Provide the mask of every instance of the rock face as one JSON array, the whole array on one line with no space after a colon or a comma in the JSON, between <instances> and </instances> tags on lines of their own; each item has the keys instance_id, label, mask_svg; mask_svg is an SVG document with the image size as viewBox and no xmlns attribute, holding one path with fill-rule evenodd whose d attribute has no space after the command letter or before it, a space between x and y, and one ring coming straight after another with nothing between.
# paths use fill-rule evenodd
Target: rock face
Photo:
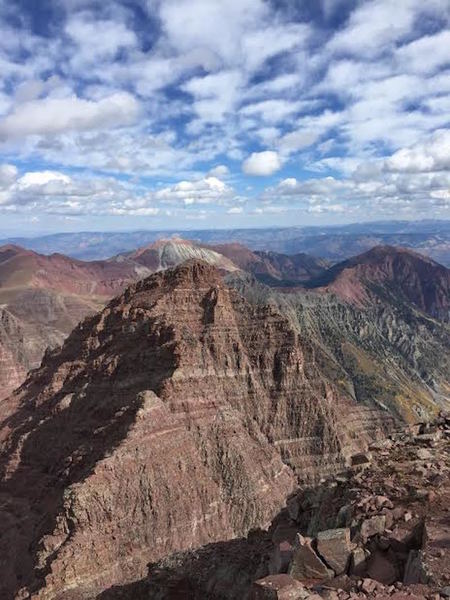
<instances>
[{"instance_id":1,"label":"rock face","mask_svg":"<svg viewBox=\"0 0 450 600\"><path fill-rule=\"evenodd\" d=\"M339 381L319 337L309 336L293 310L282 311L276 303L248 302L236 290L225 285L216 268L202 262L190 261L172 270L161 272L133 285L95 316L87 319L74 330L60 349L46 353L41 367L30 374L24 385L2 403L3 419L0 425L0 520L5 525L0 540L0 597L54 599L89 599L113 586L131 583L147 574L147 564L179 551L242 536L254 528L267 526L302 477L316 480L325 473L335 473L352 463L351 456L365 450L370 441L388 432L395 423L387 410L359 403L343 371ZM223 573L219 585L223 594L231 594L242 581L237 572ZM297 513L296 528L310 508L302 502Z\"/></svg>"},{"instance_id":2,"label":"rock face","mask_svg":"<svg viewBox=\"0 0 450 600\"><path fill-rule=\"evenodd\" d=\"M40 369L32 373L22 388L2 403L5 417L0 430L1 520L9 525L0 540L3 595L14 597L32 590L40 598L65 598L76 589L76 598L91 598L96 591L143 576L147 563L177 550L245 534L250 528L268 524L296 483L292 469L286 465L301 459L308 439L318 439L316 464L346 461L341 451L351 443L357 448L368 436L352 441L345 424L354 405L350 397L340 396L331 383L323 378L308 349L302 347L301 337L286 317L269 306L250 306L235 290L226 288L215 269L203 263L191 262L134 284L100 313L78 325L60 350L47 353Z\"/></svg>"},{"instance_id":3,"label":"rock face","mask_svg":"<svg viewBox=\"0 0 450 600\"><path fill-rule=\"evenodd\" d=\"M148 269L152 272L156 272L177 266L187 260L201 260L220 269L230 272L235 271L239 268L234 263L234 262L221 253L216 251L212 248L205 247L188 240L174 237L170 239L161 239L147 246L141 248L133 252L124 254L112 259L119 263L129 261L139 264Z\"/></svg>"},{"instance_id":4,"label":"rock face","mask_svg":"<svg viewBox=\"0 0 450 600\"><path fill-rule=\"evenodd\" d=\"M227 258L213 251L183 240L175 239L160 241L137 251L105 260L86 262L58 254L47 256L13 245L0 247L0 336L0 400L8 395L23 382L28 371L39 366L46 348L60 345L65 338L80 321L102 308L106 302L132 282L147 276L154 272L175 266L190 258L199 258L225 271L234 271L238 268Z\"/></svg>"}]
</instances>

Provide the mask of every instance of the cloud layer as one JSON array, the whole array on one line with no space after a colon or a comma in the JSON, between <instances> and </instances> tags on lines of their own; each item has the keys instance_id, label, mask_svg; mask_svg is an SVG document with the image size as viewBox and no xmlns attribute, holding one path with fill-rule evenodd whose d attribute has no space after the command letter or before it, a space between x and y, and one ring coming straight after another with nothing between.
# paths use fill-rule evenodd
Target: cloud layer
<instances>
[{"instance_id":1,"label":"cloud layer","mask_svg":"<svg viewBox=\"0 0 450 600\"><path fill-rule=\"evenodd\" d=\"M140 0L134 3L119 1L49 0L45 18L26 4L0 2L0 211L19 227L24 218L40 219L45 213L57 228L58 218L77 217L88 229L94 215L104 215L106 228L128 216L127 223L164 225L168 227L192 219L216 226L220 222L251 226L259 223L328 222L382 218L450 217L450 57L450 6L447 0L404 0L395 4L388 0L341 1L313 0L298 4L251 0Z\"/></svg>"}]
</instances>

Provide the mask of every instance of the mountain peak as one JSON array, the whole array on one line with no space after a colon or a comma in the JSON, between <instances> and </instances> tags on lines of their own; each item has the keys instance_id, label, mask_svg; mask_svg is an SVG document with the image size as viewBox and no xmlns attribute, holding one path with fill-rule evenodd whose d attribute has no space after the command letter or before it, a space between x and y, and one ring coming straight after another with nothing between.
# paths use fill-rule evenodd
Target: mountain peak
<instances>
[{"instance_id":1,"label":"mountain peak","mask_svg":"<svg viewBox=\"0 0 450 600\"><path fill-rule=\"evenodd\" d=\"M346 301L361 306L370 304L373 299L381 294L394 294L396 301L405 300L431 316L447 321L449 317L450 303L450 270L427 257L408 249L389 246L377 246L364 253L335 265L322 276L315 280L311 286L333 292Z\"/></svg>"}]
</instances>

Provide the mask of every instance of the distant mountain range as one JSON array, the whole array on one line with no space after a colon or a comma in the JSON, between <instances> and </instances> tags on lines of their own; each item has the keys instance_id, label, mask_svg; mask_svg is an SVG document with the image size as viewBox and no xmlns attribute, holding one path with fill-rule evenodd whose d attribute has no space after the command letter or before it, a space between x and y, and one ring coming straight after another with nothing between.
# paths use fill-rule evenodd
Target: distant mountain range
<instances>
[{"instance_id":1,"label":"distant mountain range","mask_svg":"<svg viewBox=\"0 0 450 600\"><path fill-rule=\"evenodd\" d=\"M387 245L407 247L430 257L446 266L450 266L450 221L427 220L414 222L406 221L385 221L325 227L306 227L216 230L101 232L64 233L32 238L19 237L6 239L0 242L17 244L44 254L58 252L76 258L86 260L105 259L114 255L132 251L139 247L145 246L161 238L166 239L172 236L185 238L212 245L235 242L248 247L253 250L270 251L286 254L306 253L333 262L337 262L358 254L378 245Z\"/></svg>"}]
</instances>

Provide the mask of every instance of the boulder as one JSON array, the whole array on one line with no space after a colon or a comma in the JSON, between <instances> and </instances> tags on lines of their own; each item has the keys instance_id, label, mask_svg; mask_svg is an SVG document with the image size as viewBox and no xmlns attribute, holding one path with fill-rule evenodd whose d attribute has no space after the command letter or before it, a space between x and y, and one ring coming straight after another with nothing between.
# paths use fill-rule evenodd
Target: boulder
<instances>
[{"instance_id":1,"label":"boulder","mask_svg":"<svg viewBox=\"0 0 450 600\"><path fill-rule=\"evenodd\" d=\"M365 453L359 453L352 456L351 457L351 465L353 466L357 466L364 465L370 463L372 459L372 455L369 451Z\"/></svg>"},{"instance_id":2,"label":"boulder","mask_svg":"<svg viewBox=\"0 0 450 600\"><path fill-rule=\"evenodd\" d=\"M433 455L430 451L425 448L418 448L416 452L417 457L421 460L431 460L433 457Z\"/></svg>"},{"instance_id":3,"label":"boulder","mask_svg":"<svg viewBox=\"0 0 450 600\"><path fill-rule=\"evenodd\" d=\"M300 582L285 574L279 574L277 575L271 575L256 581L253 584L250 596L251 600L301 600L309 598L309 593Z\"/></svg>"},{"instance_id":4,"label":"boulder","mask_svg":"<svg viewBox=\"0 0 450 600\"><path fill-rule=\"evenodd\" d=\"M288 571L289 575L300 581L309 580L325 580L334 576L334 572L330 571L311 546L311 541L297 534L293 556Z\"/></svg>"},{"instance_id":5,"label":"boulder","mask_svg":"<svg viewBox=\"0 0 450 600\"><path fill-rule=\"evenodd\" d=\"M367 571L367 559L370 554L369 552L360 547L358 547L353 550L351 558L350 567L350 571L351 575L360 576L364 576Z\"/></svg>"},{"instance_id":6,"label":"boulder","mask_svg":"<svg viewBox=\"0 0 450 600\"><path fill-rule=\"evenodd\" d=\"M334 570L337 575L344 573L347 568L352 550L350 538L350 528L340 528L338 529L332 529L324 531L318 533L317 538L317 550L320 556L325 560L326 564Z\"/></svg>"},{"instance_id":7,"label":"boulder","mask_svg":"<svg viewBox=\"0 0 450 600\"><path fill-rule=\"evenodd\" d=\"M362 539L365 541L369 538L377 534L381 534L385 531L386 523L386 519L385 515L377 515L363 521L361 527L361 531L360 531Z\"/></svg>"},{"instance_id":8,"label":"boulder","mask_svg":"<svg viewBox=\"0 0 450 600\"><path fill-rule=\"evenodd\" d=\"M411 550L409 553L407 563L405 567L404 577L403 582L408 585L419 583L428 584L429 577L424 562L423 550Z\"/></svg>"}]
</instances>

